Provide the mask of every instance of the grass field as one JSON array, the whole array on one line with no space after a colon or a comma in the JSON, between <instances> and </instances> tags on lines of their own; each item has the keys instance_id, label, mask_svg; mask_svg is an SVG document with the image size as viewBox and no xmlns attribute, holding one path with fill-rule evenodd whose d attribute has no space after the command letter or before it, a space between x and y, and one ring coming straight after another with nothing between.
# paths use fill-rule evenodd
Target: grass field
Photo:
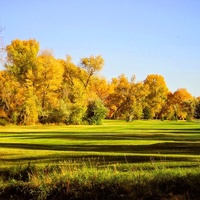
<instances>
[{"instance_id":1,"label":"grass field","mask_svg":"<svg viewBox=\"0 0 200 200\"><path fill-rule=\"evenodd\" d=\"M184 182L186 176L189 176L186 183L192 186L187 182L195 181L194 177L200 175L200 124L197 122L175 121L134 121L130 122L105 120L103 125L57 126L12 126L0 127L0 171L4 178L0 179L1 190L6 194L11 193L5 190L15 183L19 189L23 184L23 192L27 186L21 178L16 179L13 174L10 179L4 177L7 172L17 168L21 170L27 166L31 165L38 168L49 168L55 167L52 174L48 176L47 181L44 169L39 177L37 173L29 174L29 185L33 194L41 184L47 189L40 190L39 195L40 199L44 199L49 195L53 193L48 189L47 185L57 181L58 185L66 180L77 181L77 176L82 177L75 185L84 186L81 190L85 191L85 187L94 190L95 187L90 186L94 182L94 177L102 177L97 180L100 189L105 184L112 188L108 183L121 185L125 185L125 182L131 183L131 180L135 180L131 187L136 187L136 191L138 191L136 182L142 177L144 179L142 187L146 187L146 184L156 180L157 184L163 178L165 184L172 179ZM156 193L153 189L149 189L148 195ZM142 194L133 195L138 198L145 192L140 192ZM167 189L164 191L169 194L171 190ZM100 198L95 199L106 199L106 195ZM54 185L52 185L52 188L61 188ZM198 188L196 192L200 192ZM99 193L95 190L95 194ZM89 199L87 195L85 199Z\"/></svg>"},{"instance_id":2,"label":"grass field","mask_svg":"<svg viewBox=\"0 0 200 200\"><path fill-rule=\"evenodd\" d=\"M0 163L1 167L12 165L17 165L26 164L29 162L36 164L45 164L72 159L95 158L108 162L121 162L136 163L158 161L170 162L182 165L184 163L187 165L193 165L200 164L200 125L196 122L190 122L180 121L176 122L162 121L134 121L129 123L122 121L104 121L103 125L97 126L89 126L85 125L77 126L17 126L0 127Z\"/></svg>"}]
</instances>

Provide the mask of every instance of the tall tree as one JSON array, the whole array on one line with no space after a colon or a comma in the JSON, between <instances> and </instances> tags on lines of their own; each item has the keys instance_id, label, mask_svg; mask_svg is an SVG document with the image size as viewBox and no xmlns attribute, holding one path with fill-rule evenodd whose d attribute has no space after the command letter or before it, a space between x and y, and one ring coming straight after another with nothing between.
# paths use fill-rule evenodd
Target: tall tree
<instances>
[{"instance_id":1,"label":"tall tree","mask_svg":"<svg viewBox=\"0 0 200 200\"><path fill-rule=\"evenodd\" d=\"M10 74L7 70L4 70L0 71L0 89L1 87L0 94L0 98L1 110L2 108L5 114L6 112L6 117L8 118L11 123L19 123L20 121L20 115L23 107L24 101L25 103L25 98L24 93L25 95L25 90L18 81L16 81L15 77Z\"/></svg>"},{"instance_id":2,"label":"tall tree","mask_svg":"<svg viewBox=\"0 0 200 200\"><path fill-rule=\"evenodd\" d=\"M8 64L6 66L9 71L22 83L25 82L27 72L29 71L27 70L34 70L36 67L36 61L39 50L39 43L35 40L29 39L31 40L17 40L19 39L11 41L11 44L6 47L7 55L7 60Z\"/></svg>"},{"instance_id":3,"label":"tall tree","mask_svg":"<svg viewBox=\"0 0 200 200\"><path fill-rule=\"evenodd\" d=\"M35 91L39 101L39 104L41 108L41 112L45 112L52 108L56 108L58 105L58 96L59 96L58 92L61 87L63 79L63 75L64 69L63 71L63 66L59 60L55 59L51 51L46 50L41 52L37 59L37 68L35 72L34 79L34 83Z\"/></svg>"},{"instance_id":4,"label":"tall tree","mask_svg":"<svg viewBox=\"0 0 200 200\"><path fill-rule=\"evenodd\" d=\"M6 67L10 74L15 77L20 84L23 89L24 87L24 97L25 99L23 104L22 109L18 118L19 123L28 124L33 124L37 122L38 111L37 110L37 100L35 94L35 89L34 85L35 73L37 69L37 63L36 63L39 50L39 44L36 40L32 39L28 40L17 40L12 40L11 44L6 47L7 55L7 62Z\"/></svg>"},{"instance_id":5,"label":"tall tree","mask_svg":"<svg viewBox=\"0 0 200 200\"><path fill-rule=\"evenodd\" d=\"M108 100L107 105L109 109L109 117L115 119L120 117L124 117L127 109L127 105L131 102L129 102L130 98L129 92L130 88L130 84L128 78L123 74L117 78L113 78L111 84L114 89L114 91L108 96Z\"/></svg>"}]
</instances>

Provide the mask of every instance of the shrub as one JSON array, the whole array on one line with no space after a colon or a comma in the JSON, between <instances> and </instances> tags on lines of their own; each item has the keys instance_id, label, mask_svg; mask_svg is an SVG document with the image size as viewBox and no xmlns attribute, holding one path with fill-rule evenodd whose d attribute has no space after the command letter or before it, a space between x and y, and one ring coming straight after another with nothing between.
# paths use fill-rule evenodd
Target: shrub
<instances>
[{"instance_id":1,"label":"shrub","mask_svg":"<svg viewBox=\"0 0 200 200\"><path fill-rule=\"evenodd\" d=\"M147 120L152 118L151 108L150 110L150 108L146 106L143 110L143 113L144 119L148 119Z\"/></svg>"},{"instance_id":2,"label":"shrub","mask_svg":"<svg viewBox=\"0 0 200 200\"><path fill-rule=\"evenodd\" d=\"M106 108L101 100L93 100L95 101L91 101L88 103L85 119L89 124L100 124L102 123L102 119L104 119L108 111L107 108Z\"/></svg>"},{"instance_id":3,"label":"shrub","mask_svg":"<svg viewBox=\"0 0 200 200\"><path fill-rule=\"evenodd\" d=\"M0 118L0 126L4 126L7 125L8 121L4 118Z\"/></svg>"},{"instance_id":4,"label":"shrub","mask_svg":"<svg viewBox=\"0 0 200 200\"><path fill-rule=\"evenodd\" d=\"M70 108L70 112L69 116L66 120L65 123L68 124L72 124L77 125L82 123L84 116L86 108L86 107L80 104L80 105L77 103L73 104Z\"/></svg>"},{"instance_id":5,"label":"shrub","mask_svg":"<svg viewBox=\"0 0 200 200\"><path fill-rule=\"evenodd\" d=\"M44 115L39 116L39 122L43 124L45 124L56 123L54 124L64 123L66 119L66 114L62 111L64 110L53 109L55 110L53 110L49 113L47 115L47 113Z\"/></svg>"}]
</instances>

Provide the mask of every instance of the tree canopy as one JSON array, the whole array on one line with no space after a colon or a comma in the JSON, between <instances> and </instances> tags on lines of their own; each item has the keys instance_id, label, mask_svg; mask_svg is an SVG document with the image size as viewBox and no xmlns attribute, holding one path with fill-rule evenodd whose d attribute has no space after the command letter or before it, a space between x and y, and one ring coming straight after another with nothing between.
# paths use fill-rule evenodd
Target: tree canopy
<instances>
[{"instance_id":1,"label":"tree canopy","mask_svg":"<svg viewBox=\"0 0 200 200\"><path fill-rule=\"evenodd\" d=\"M79 64L75 64L69 55L64 59L55 58L54 54L49 50L40 50L39 42L33 39L27 40L23 40L15 39L6 48L6 57L5 68L0 71L0 120L4 118L8 123L21 124L50 123L79 124L83 123L96 124L100 124L103 118L118 119L125 119L128 121L135 119L186 119L200 116L199 102L199 98L195 98L185 89L178 89L174 93L170 92L163 76L156 74L151 74L147 76L145 80L137 82L135 76L129 79L124 73L117 77L113 77L111 81L101 76L99 72L103 69L104 64L104 60L101 55L85 57L81 58Z\"/></svg>"}]
</instances>

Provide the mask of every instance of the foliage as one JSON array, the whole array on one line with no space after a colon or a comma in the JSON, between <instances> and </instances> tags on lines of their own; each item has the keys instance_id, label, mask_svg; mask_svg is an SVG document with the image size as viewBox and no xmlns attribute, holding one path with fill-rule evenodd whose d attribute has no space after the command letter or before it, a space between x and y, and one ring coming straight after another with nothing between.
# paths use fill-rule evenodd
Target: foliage
<instances>
[{"instance_id":1,"label":"foliage","mask_svg":"<svg viewBox=\"0 0 200 200\"><path fill-rule=\"evenodd\" d=\"M71 124L78 125L82 123L83 121L86 110L86 106L83 105L78 103L73 103L75 104L71 104L70 108L70 112L69 117L66 121L66 124Z\"/></svg>"},{"instance_id":2,"label":"foliage","mask_svg":"<svg viewBox=\"0 0 200 200\"><path fill-rule=\"evenodd\" d=\"M36 58L39 51L39 43L35 40L23 40L23 41L16 39L11 42L11 44L6 47L7 55L7 59L8 63L6 66L9 71L21 82L24 82L26 78L26 73L27 75L28 70L34 70L34 69L36 66Z\"/></svg>"},{"instance_id":3,"label":"foliage","mask_svg":"<svg viewBox=\"0 0 200 200\"><path fill-rule=\"evenodd\" d=\"M152 119L153 115L152 116L151 110L147 105L143 110L143 118L149 120L147 119Z\"/></svg>"},{"instance_id":4,"label":"foliage","mask_svg":"<svg viewBox=\"0 0 200 200\"><path fill-rule=\"evenodd\" d=\"M88 58L82 58L81 61L81 65L84 70L83 72L80 68L80 75L81 73L80 79L82 82L85 88L87 88L88 85L92 76L96 73L95 72L99 71L103 68L104 62L104 58L103 60L102 56L98 55L99 56L94 57L96 56L91 56ZM85 72L87 73L84 73Z\"/></svg>"},{"instance_id":5,"label":"foliage","mask_svg":"<svg viewBox=\"0 0 200 200\"><path fill-rule=\"evenodd\" d=\"M4 126L8 124L8 122L6 118L0 117L0 126Z\"/></svg>"},{"instance_id":6,"label":"foliage","mask_svg":"<svg viewBox=\"0 0 200 200\"><path fill-rule=\"evenodd\" d=\"M85 118L88 123L91 124L101 124L103 119L105 118L107 113L107 109L104 105L101 100L93 100L95 101L90 101L88 104Z\"/></svg>"},{"instance_id":7,"label":"foliage","mask_svg":"<svg viewBox=\"0 0 200 200\"><path fill-rule=\"evenodd\" d=\"M0 112L8 119L9 123L28 125L28 124L49 123L82 124L85 120L90 124L94 123L87 111L87 104L98 99L102 100L103 106L107 108L108 112L106 117L112 119L125 119L128 121L135 119L149 118L160 119L192 119L197 116L198 111L197 100L185 89L179 89L173 93L169 92L164 79L161 75L153 74L148 75L144 81L137 82L134 75L130 80L123 74L116 78L112 78L111 82L99 76L99 72L103 69L104 64L104 60L101 55L85 57L80 59L80 65L74 64L70 56L66 56L66 59L57 59L50 50L39 50L39 42L33 39L27 40L23 40L15 39L6 47L7 59L5 65L5 69L0 71ZM85 119L87 115L89 118Z\"/></svg>"},{"instance_id":8,"label":"foliage","mask_svg":"<svg viewBox=\"0 0 200 200\"><path fill-rule=\"evenodd\" d=\"M194 117L198 119L200 119L200 97L199 100L198 98L195 106Z\"/></svg>"},{"instance_id":9,"label":"foliage","mask_svg":"<svg viewBox=\"0 0 200 200\"><path fill-rule=\"evenodd\" d=\"M144 81L144 85L146 85L149 89L149 93L146 98L146 101L149 107L150 108L151 108L152 117L157 118L158 118L160 112L167 98L168 90L168 89L165 82L164 77L161 76L161 75L153 74L149 74Z\"/></svg>"}]
</instances>

